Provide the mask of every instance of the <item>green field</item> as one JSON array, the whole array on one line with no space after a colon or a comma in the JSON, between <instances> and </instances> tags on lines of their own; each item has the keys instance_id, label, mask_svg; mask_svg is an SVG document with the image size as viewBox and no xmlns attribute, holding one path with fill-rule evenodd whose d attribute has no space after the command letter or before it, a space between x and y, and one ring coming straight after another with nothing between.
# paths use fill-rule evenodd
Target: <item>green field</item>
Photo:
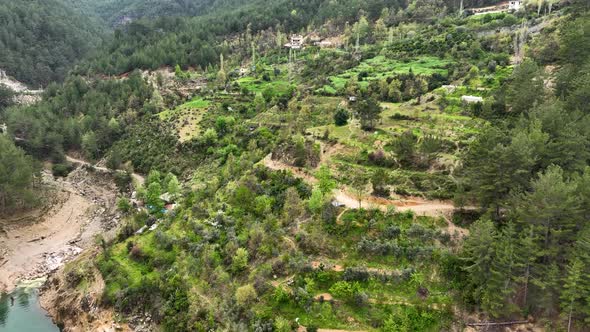
<instances>
[{"instance_id":1,"label":"green field","mask_svg":"<svg viewBox=\"0 0 590 332\"><path fill-rule=\"evenodd\" d=\"M393 59L389 59L380 55L362 62L358 66L338 75L329 77L332 89L340 90L344 88L347 81L351 78L356 77L361 73L368 73L367 77L359 83L362 87L368 86L368 81L381 79L401 74L408 74L410 71L418 75L426 75L439 74L444 76L448 75L448 71L446 67L453 62L451 61L435 57L422 57L406 61L401 61ZM328 86L326 93L331 91Z\"/></svg>"}]
</instances>

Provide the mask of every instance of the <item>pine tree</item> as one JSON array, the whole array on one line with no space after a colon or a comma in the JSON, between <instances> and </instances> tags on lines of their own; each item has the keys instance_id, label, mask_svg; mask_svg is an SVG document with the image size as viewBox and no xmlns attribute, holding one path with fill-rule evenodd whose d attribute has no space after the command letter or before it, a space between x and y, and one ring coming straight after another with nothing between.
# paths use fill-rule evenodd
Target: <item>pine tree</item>
<instances>
[{"instance_id":1,"label":"pine tree","mask_svg":"<svg viewBox=\"0 0 590 332\"><path fill-rule=\"evenodd\" d=\"M582 300L580 304L581 308L578 309L578 313L584 318L586 324L590 323L590 226L586 226L578 235L578 239L574 248L574 259L578 259L581 263L582 271L580 294Z\"/></svg>"},{"instance_id":2,"label":"pine tree","mask_svg":"<svg viewBox=\"0 0 590 332\"><path fill-rule=\"evenodd\" d=\"M527 59L515 69L511 77L512 80L507 90L506 101L512 108L512 112L520 113L528 110L543 99L544 93L543 79L541 76L541 71L534 61Z\"/></svg>"},{"instance_id":3,"label":"pine tree","mask_svg":"<svg viewBox=\"0 0 590 332\"><path fill-rule=\"evenodd\" d=\"M563 290L560 297L561 301L561 307L564 313L567 317L567 331L571 331L572 321L573 314L579 309L577 302L582 299L584 294L582 291L583 286L582 283L582 278L583 270L582 263L579 258L574 258L567 267L567 274L563 282Z\"/></svg>"},{"instance_id":4,"label":"pine tree","mask_svg":"<svg viewBox=\"0 0 590 332\"><path fill-rule=\"evenodd\" d=\"M474 285L475 289L474 299L482 299L487 290L485 286L491 275L491 268L495 253L496 230L494 224L488 219L482 219L475 222L470 228L470 235L465 241L462 254L466 264L465 270L469 273L470 282Z\"/></svg>"},{"instance_id":5,"label":"pine tree","mask_svg":"<svg viewBox=\"0 0 590 332\"><path fill-rule=\"evenodd\" d=\"M577 221L580 217L580 199L576 194L577 188L576 183L564 180L563 170L557 166L550 166L544 173L540 173L538 178L531 183L532 191L521 196L517 203L517 212L521 220L528 225L533 225L535 232L541 239L540 248L543 253L543 264L564 260L568 249L574 243Z\"/></svg>"},{"instance_id":6,"label":"pine tree","mask_svg":"<svg viewBox=\"0 0 590 332\"><path fill-rule=\"evenodd\" d=\"M174 200L180 193L180 185L179 181L177 177L173 175L167 184L167 191L171 196Z\"/></svg>"},{"instance_id":7,"label":"pine tree","mask_svg":"<svg viewBox=\"0 0 590 332\"><path fill-rule=\"evenodd\" d=\"M496 235L494 249L494 258L490 270L490 276L485 286L486 290L484 298L484 309L493 315L498 316L510 313L511 309L511 299L515 292L515 286L514 281L516 276L516 272L518 258L516 246L517 246L516 230L513 224L509 223Z\"/></svg>"},{"instance_id":8,"label":"pine tree","mask_svg":"<svg viewBox=\"0 0 590 332\"><path fill-rule=\"evenodd\" d=\"M530 280L534 275L533 267L536 260L540 254L538 244L535 237L534 228L531 224L528 228L524 228L520 233L520 236L518 240L517 251L518 251L517 270L519 274L516 278L516 281L522 285L522 306L527 307Z\"/></svg>"},{"instance_id":9,"label":"pine tree","mask_svg":"<svg viewBox=\"0 0 590 332\"><path fill-rule=\"evenodd\" d=\"M164 207L164 203L160 197L162 195L162 191L160 183L154 182L149 184L146 195L146 203L151 213L159 213Z\"/></svg>"}]
</instances>

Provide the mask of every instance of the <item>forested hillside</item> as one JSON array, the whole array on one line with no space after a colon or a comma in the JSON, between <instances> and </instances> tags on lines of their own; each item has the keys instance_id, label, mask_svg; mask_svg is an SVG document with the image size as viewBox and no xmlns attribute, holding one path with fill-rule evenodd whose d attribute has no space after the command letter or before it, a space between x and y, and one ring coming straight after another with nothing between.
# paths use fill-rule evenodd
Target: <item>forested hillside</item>
<instances>
[{"instance_id":1,"label":"forested hillside","mask_svg":"<svg viewBox=\"0 0 590 332\"><path fill-rule=\"evenodd\" d=\"M168 16L193 16L202 15L218 7L231 7L242 2L235 0L174 0L114 0L65 0L70 6L90 15L95 15L99 17L105 22L112 26L116 26L127 23L131 21L143 18L150 18Z\"/></svg>"},{"instance_id":2,"label":"forested hillside","mask_svg":"<svg viewBox=\"0 0 590 332\"><path fill-rule=\"evenodd\" d=\"M219 2L154 2L100 2L114 13L133 11L149 17L161 5L205 12L176 15L177 8L156 19L139 19L115 29L113 38L96 54L84 60L63 84L50 84L39 104L10 108L0 115L20 148L60 170L67 169L65 154L76 154L116 171L122 227L114 238L99 238L93 253L66 266L49 284L60 289L55 305L59 321L87 319L84 313L65 307L64 294L84 308L89 301L116 312L131 327L153 327L168 331L315 331L322 328L358 331L448 331L469 328L487 330L494 324L522 330L587 331L590 313L590 13L588 1L526 2L522 9L469 16L459 12L460 0L260 1ZM302 48L287 44L294 33L304 35ZM499 1L464 1L463 7L492 5ZM130 183L133 173L145 174L146 180ZM21 159L22 152L7 143L3 146Z\"/></svg>"},{"instance_id":3,"label":"forested hillside","mask_svg":"<svg viewBox=\"0 0 590 332\"><path fill-rule=\"evenodd\" d=\"M102 28L92 19L81 15L67 6L60 0L30 0L22 1L0 0L0 69L6 71L8 75L35 88L42 87L54 81L62 81L71 67L85 56L102 41Z\"/></svg>"},{"instance_id":4,"label":"forested hillside","mask_svg":"<svg viewBox=\"0 0 590 332\"><path fill-rule=\"evenodd\" d=\"M404 0L334 1L319 0L307 1L296 1L274 0L270 1L250 0L242 3L229 1L205 3L188 1L181 4L186 7L196 6L203 9L198 11L199 15L210 13L201 17L174 19L163 15L156 21L140 21L121 28L127 33L116 33L116 41L86 69L107 74L119 74L138 68L155 69L163 65L173 66L179 63L183 69L190 66L203 68L216 62L220 53L229 51L227 43L222 43L224 39L238 32L248 31L252 33L268 29L284 33L297 32L306 28L311 24L321 24L329 21L333 28L344 28L344 23L355 21L360 13L365 13L368 19L375 20L380 16L382 8L387 8L389 12L388 16L383 18L385 24L391 25L406 21L430 22L432 18L444 16L447 10L458 10L459 3L455 0L415 1L407 12L399 11L407 7L408 2ZM149 16L146 11L159 7L159 3L152 6L144 1L134 1L135 6L144 6L145 10L139 16ZM474 5L493 4L498 0L466 0L464 6ZM180 3L171 1L161 1L161 5L180 5ZM178 11L178 16L190 16L190 11ZM112 18L114 14L107 11L106 17ZM116 2L118 7L122 2Z\"/></svg>"},{"instance_id":5,"label":"forested hillside","mask_svg":"<svg viewBox=\"0 0 590 332\"><path fill-rule=\"evenodd\" d=\"M560 49L551 49L553 45L539 42L540 49L532 49L535 55L516 67L511 77L496 95L496 100L504 100L507 107L492 107L491 125L483 131L467 152L464 166L465 190L490 212L471 227L471 234L465 245L463 254L467 261L463 278L467 289L471 289L472 301L494 316L509 315L522 310L550 315L559 312L569 320L579 316L589 320L590 306L587 281L590 265L590 228L588 222L590 199L587 190L590 173L590 109L587 103L590 93L587 88L590 83L590 49L584 45L590 45L590 15L586 12L574 14L555 31L550 30L537 37L540 41L559 40ZM547 52L552 52L561 68L555 78L549 78L541 65L547 62ZM555 89L547 89L547 84L555 84Z\"/></svg>"},{"instance_id":6,"label":"forested hillside","mask_svg":"<svg viewBox=\"0 0 590 332\"><path fill-rule=\"evenodd\" d=\"M39 199L33 190L39 169L38 163L29 156L26 156L23 150L16 147L12 141L7 137L0 134L0 217L11 214L22 209L28 208L35 205Z\"/></svg>"}]
</instances>

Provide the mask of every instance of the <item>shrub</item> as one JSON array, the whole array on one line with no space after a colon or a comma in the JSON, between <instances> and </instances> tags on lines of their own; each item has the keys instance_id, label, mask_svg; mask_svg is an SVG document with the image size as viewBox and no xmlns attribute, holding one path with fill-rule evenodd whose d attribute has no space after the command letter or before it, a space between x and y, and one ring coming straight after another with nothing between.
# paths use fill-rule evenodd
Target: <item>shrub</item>
<instances>
[{"instance_id":1,"label":"shrub","mask_svg":"<svg viewBox=\"0 0 590 332\"><path fill-rule=\"evenodd\" d=\"M245 306L251 303L256 299L257 295L257 294L252 284L247 284L237 289L235 295L237 303L242 306Z\"/></svg>"},{"instance_id":2,"label":"shrub","mask_svg":"<svg viewBox=\"0 0 590 332\"><path fill-rule=\"evenodd\" d=\"M336 297L342 299L346 301L350 301L354 299L355 295L360 292L361 288L360 284L357 282L340 281L333 284L330 288L330 293Z\"/></svg>"},{"instance_id":3,"label":"shrub","mask_svg":"<svg viewBox=\"0 0 590 332\"><path fill-rule=\"evenodd\" d=\"M365 305L369 302L369 297L367 293L363 291L359 292L354 295L354 301L357 306L361 307Z\"/></svg>"},{"instance_id":4,"label":"shrub","mask_svg":"<svg viewBox=\"0 0 590 332\"><path fill-rule=\"evenodd\" d=\"M140 245L134 244L130 251L130 257L135 260L137 261L143 259L144 255L143 251L142 250L139 246Z\"/></svg>"},{"instance_id":5,"label":"shrub","mask_svg":"<svg viewBox=\"0 0 590 332\"><path fill-rule=\"evenodd\" d=\"M275 320L275 332L288 332L292 331L292 329L290 321L288 319L278 316Z\"/></svg>"},{"instance_id":6,"label":"shrub","mask_svg":"<svg viewBox=\"0 0 590 332\"><path fill-rule=\"evenodd\" d=\"M337 112L335 113L334 117L335 125L338 126L342 126L346 125L350 117L350 116L349 112L345 109L343 108L339 108Z\"/></svg>"},{"instance_id":7,"label":"shrub","mask_svg":"<svg viewBox=\"0 0 590 332\"><path fill-rule=\"evenodd\" d=\"M275 289L273 296L274 301L278 304L288 302L290 298L290 294L282 287L280 286Z\"/></svg>"},{"instance_id":8,"label":"shrub","mask_svg":"<svg viewBox=\"0 0 590 332\"><path fill-rule=\"evenodd\" d=\"M407 115L402 115L401 113L397 112L389 117L394 120L413 120L413 118Z\"/></svg>"},{"instance_id":9,"label":"shrub","mask_svg":"<svg viewBox=\"0 0 590 332\"><path fill-rule=\"evenodd\" d=\"M128 199L123 197L118 200L117 205L118 210L119 210L124 213L128 213L131 209L132 207L129 200Z\"/></svg>"},{"instance_id":10,"label":"shrub","mask_svg":"<svg viewBox=\"0 0 590 332\"><path fill-rule=\"evenodd\" d=\"M62 164L54 164L52 167L52 174L56 177L66 177L73 169L74 168L70 165Z\"/></svg>"},{"instance_id":11,"label":"shrub","mask_svg":"<svg viewBox=\"0 0 590 332\"><path fill-rule=\"evenodd\" d=\"M358 281L365 282L369 280L370 274L365 267L353 267L351 268L346 268L343 275L343 279L346 281Z\"/></svg>"},{"instance_id":12,"label":"shrub","mask_svg":"<svg viewBox=\"0 0 590 332\"><path fill-rule=\"evenodd\" d=\"M247 250L243 248L238 248L233 258L232 265L232 269L236 272L242 271L243 270L247 267L249 256L249 254Z\"/></svg>"},{"instance_id":13,"label":"shrub","mask_svg":"<svg viewBox=\"0 0 590 332\"><path fill-rule=\"evenodd\" d=\"M389 226L384 230L383 235L385 237L388 239L394 239L398 237L401 233L401 231L400 227L396 225L391 225L393 226Z\"/></svg>"}]
</instances>

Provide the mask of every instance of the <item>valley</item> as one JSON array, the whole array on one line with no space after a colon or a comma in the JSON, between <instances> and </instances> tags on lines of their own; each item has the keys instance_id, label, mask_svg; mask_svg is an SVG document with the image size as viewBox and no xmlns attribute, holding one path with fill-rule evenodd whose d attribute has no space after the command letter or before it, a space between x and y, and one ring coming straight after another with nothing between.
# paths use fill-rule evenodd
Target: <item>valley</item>
<instances>
[{"instance_id":1,"label":"valley","mask_svg":"<svg viewBox=\"0 0 590 332\"><path fill-rule=\"evenodd\" d=\"M8 297L27 293L45 309L63 331L249 331L257 332L322 331L588 331L590 300L590 165L590 8L584 0L510 1L483 0L259 1L160 0L90 1L51 0L54 8L35 0L25 4L0 4L0 21L10 23L0 30L0 44L8 47L0 62L0 136L0 289L4 294L0 307L0 327L29 312L8 307ZM28 306L32 322L40 318L37 308ZM31 279L44 285L26 288Z\"/></svg>"}]
</instances>

